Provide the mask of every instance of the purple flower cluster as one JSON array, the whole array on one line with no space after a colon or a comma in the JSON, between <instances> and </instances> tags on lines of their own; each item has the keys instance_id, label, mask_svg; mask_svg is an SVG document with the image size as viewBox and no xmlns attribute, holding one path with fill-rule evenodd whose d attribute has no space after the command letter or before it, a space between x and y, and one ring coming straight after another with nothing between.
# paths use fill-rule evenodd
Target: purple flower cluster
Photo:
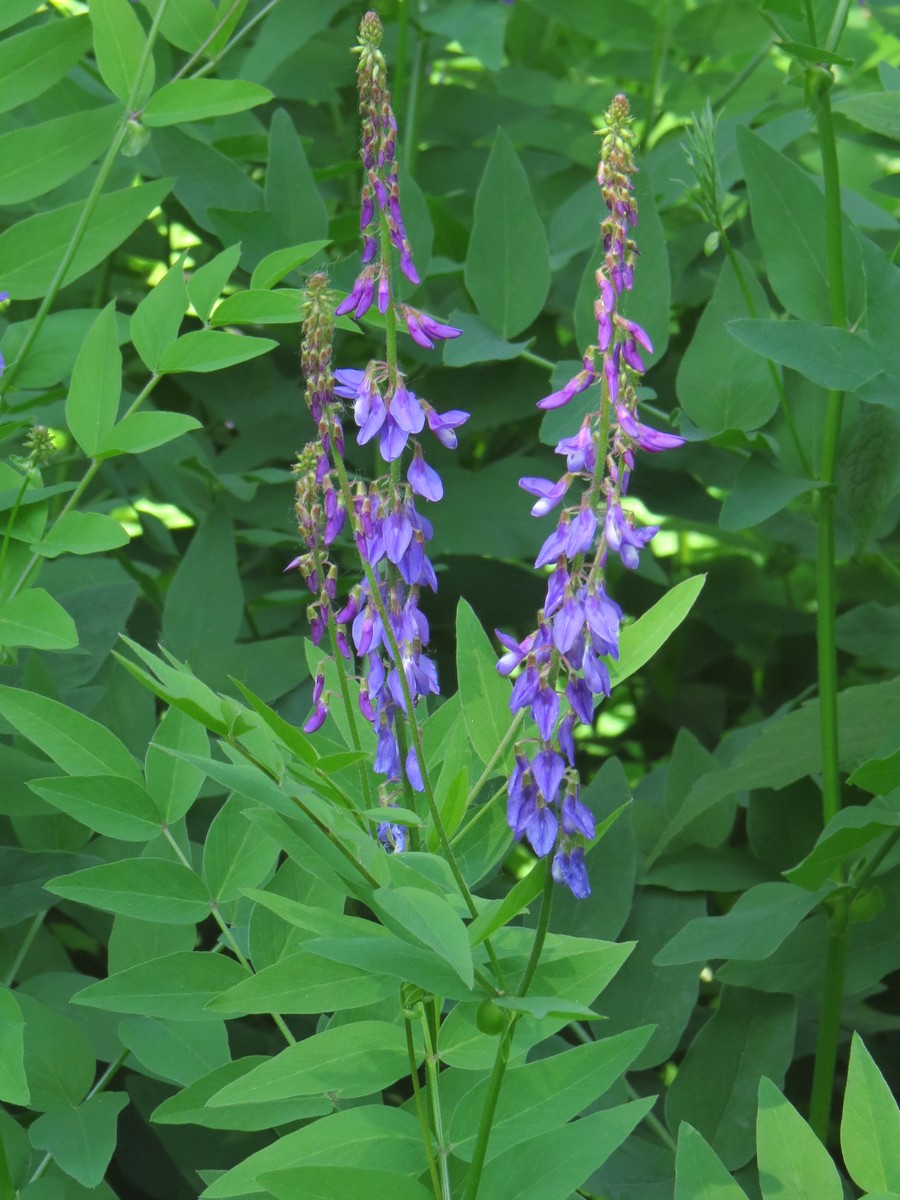
<instances>
[{"instance_id":1,"label":"purple flower cluster","mask_svg":"<svg viewBox=\"0 0 900 1200\"><path fill-rule=\"evenodd\" d=\"M395 305L391 292L389 266L379 233L381 221L385 223L390 243L398 253L401 271L414 284L420 283L401 210L396 149L397 124L391 106L390 93L386 86L387 68L380 46L384 29L376 13L368 12L362 19L355 52L359 55L357 74L362 135L361 154L364 170L361 198L362 269L347 297L335 310L338 316L352 313L358 320L375 304L382 315L393 305L397 316L416 343L427 349L432 349L435 340L456 338L463 332L405 304Z\"/></svg>"},{"instance_id":2,"label":"purple flower cluster","mask_svg":"<svg viewBox=\"0 0 900 1200\"><path fill-rule=\"evenodd\" d=\"M642 551L659 527L638 528L622 506L638 449L656 452L682 445L682 438L652 429L637 420L636 381L645 368L640 350L653 353L648 333L618 311L620 296L632 288L637 249L629 231L638 223L631 178L636 169L632 156L629 106L624 96L615 97L607 114L598 177L607 214L601 225L604 259L596 274L598 297L594 308L598 331L597 344L586 350L582 370L562 388L538 402L540 410L559 409L597 382L600 409L586 417L575 435L561 439L554 451L566 460L566 471L558 481L526 476L519 485L537 499L531 514L540 518L564 503L555 530L544 541L534 565L552 568L537 630L521 642L497 632L505 650L497 669L506 676L519 669L510 700L512 711L528 709L537 728L536 749L529 755L520 743L508 788L508 821L517 838L525 836L539 858L555 850L552 875L581 899L591 893L584 861L584 844L595 836L594 816L579 800L579 778L575 763L574 727L592 724L597 703L611 692L606 658L617 659L622 610L605 592L608 553L617 554L625 568L636 569ZM564 504L575 481L582 485L576 502Z\"/></svg>"}]
</instances>

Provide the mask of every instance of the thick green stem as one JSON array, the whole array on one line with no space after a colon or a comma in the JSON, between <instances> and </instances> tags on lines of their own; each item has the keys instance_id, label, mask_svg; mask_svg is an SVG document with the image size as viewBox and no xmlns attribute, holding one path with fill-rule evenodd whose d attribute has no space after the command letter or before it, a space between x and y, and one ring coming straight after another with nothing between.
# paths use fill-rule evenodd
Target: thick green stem
<instances>
[{"instance_id":1,"label":"thick green stem","mask_svg":"<svg viewBox=\"0 0 900 1200\"><path fill-rule=\"evenodd\" d=\"M413 1089L416 1109L423 1140L433 1192L436 1200L442 1200L441 1186L433 1153L431 1132L424 1098L419 1081L411 1018L404 1010L404 1022L408 1059L410 1066L410 1077Z\"/></svg>"},{"instance_id":2,"label":"thick green stem","mask_svg":"<svg viewBox=\"0 0 900 1200\"><path fill-rule=\"evenodd\" d=\"M193 53L173 76L171 82L175 82L186 75L220 33L232 16L240 6L243 0L232 0L231 5L214 25L210 32Z\"/></svg>"},{"instance_id":3,"label":"thick green stem","mask_svg":"<svg viewBox=\"0 0 900 1200\"><path fill-rule=\"evenodd\" d=\"M69 241L43 299L14 361L7 366L0 382L0 398L8 391L39 333L54 303L82 241L101 194L126 135L130 119L136 107L138 93L158 34L160 24L168 6L169 0L161 0L151 24L122 114L116 126L110 146L102 162Z\"/></svg>"},{"instance_id":4,"label":"thick green stem","mask_svg":"<svg viewBox=\"0 0 900 1200\"><path fill-rule=\"evenodd\" d=\"M188 77L193 79L203 77L218 66L221 62L240 41L276 7L280 0L268 0L268 2L241 27L221 50L195 71Z\"/></svg>"},{"instance_id":5,"label":"thick green stem","mask_svg":"<svg viewBox=\"0 0 900 1200\"><path fill-rule=\"evenodd\" d=\"M488 1087L465 1189L464 1200L476 1200L480 1183L495 1113L502 1085L518 1015L512 1014L507 1028L501 1037ZM541 907L531 952L516 996L524 997L532 983L540 958L549 925L554 882L548 863L541 901Z\"/></svg>"},{"instance_id":6,"label":"thick green stem","mask_svg":"<svg viewBox=\"0 0 900 1200\"><path fill-rule=\"evenodd\" d=\"M438 1154L438 1167L440 1179L440 1200L452 1200L452 1192L450 1183L448 1162L449 1150L445 1142L439 1084L439 1059L436 1043L436 1032L433 1036L424 1003L420 1006L425 1048L425 1064L428 1083L428 1093L431 1103L433 1125ZM437 1009L438 1002L435 998L435 1027L438 1028L439 1016Z\"/></svg>"}]
</instances>

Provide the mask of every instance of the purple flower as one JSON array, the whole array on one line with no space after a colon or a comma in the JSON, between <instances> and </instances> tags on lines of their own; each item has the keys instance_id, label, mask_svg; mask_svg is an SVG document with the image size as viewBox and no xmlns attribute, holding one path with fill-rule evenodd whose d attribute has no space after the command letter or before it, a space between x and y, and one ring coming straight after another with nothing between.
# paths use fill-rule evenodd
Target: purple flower
<instances>
[{"instance_id":1,"label":"purple flower","mask_svg":"<svg viewBox=\"0 0 900 1200\"><path fill-rule=\"evenodd\" d=\"M415 493L434 503L438 501L443 497L443 485L438 473L425 462L422 454L421 447L417 444L415 448L414 456L408 470L407 477L409 483Z\"/></svg>"},{"instance_id":2,"label":"purple flower","mask_svg":"<svg viewBox=\"0 0 900 1200\"><path fill-rule=\"evenodd\" d=\"M564 476L556 483L540 477L522 477L519 481L519 486L530 494L540 497L531 510L531 515L537 517L546 516L565 495L570 482L568 476Z\"/></svg>"},{"instance_id":3,"label":"purple flower","mask_svg":"<svg viewBox=\"0 0 900 1200\"><path fill-rule=\"evenodd\" d=\"M535 853L539 858L547 855L555 844L558 825L558 820L551 810L545 806L536 806L535 810L527 824L526 831L530 843Z\"/></svg>"},{"instance_id":4,"label":"purple flower","mask_svg":"<svg viewBox=\"0 0 900 1200\"><path fill-rule=\"evenodd\" d=\"M441 323L427 314L406 305L401 305L401 314L406 324L409 334L417 344L427 349L434 349L434 340L443 340L454 339L463 333L461 329Z\"/></svg>"},{"instance_id":5,"label":"purple flower","mask_svg":"<svg viewBox=\"0 0 900 1200\"><path fill-rule=\"evenodd\" d=\"M562 826L565 833L569 836L580 834L589 840L593 839L595 832L595 820L592 812L578 800L577 788L574 793L570 793L565 796L562 807Z\"/></svg>"},{"instance_id":6,"label":"purple flower","mask_svg":"<svg viewBox=\"0 0 900 1200\"><path fill-rule=\"evenodd\" d=\"M638 423L637 443L641 449L651 452L659 452L679 447L685 443L685 439L677 435L664 433L642 424Z\"/></svg>"},{"instance_id":7,"label":"purple flower","mask_svg":"<svg viewBox=\"0 0 900 1200\"><path fill-rule=\"evenodd\" d=\"M346 298L335 308L335 315L341 316L353 311L356 318L360 319L371 306L374 298L374 277L372 269L367 267L360 274L356 280L353 288Z\"/></svg>"},{"instance_id":8,"label":"purple flower","mask_svg":"<svg viewBox=\"0 0 900 1200\"><path fill-rule=\"evenodd\" d=\"M446 448L455 449L458 443L454 430L469 419L470 414L460 410L451 410L439 415L430 405L425 411L429 428Z\"/></svg>"},{"instance_id":9,"label":"purple flower","mask_svg":"<svg viewBox=\"0 0 900 1200\"><path fill-rule=\"evenodd\" d=\"M405 827L387 822L383 822L378 825L377 834L378 838L383 847L390 853L401 853L406 850L407 840L407 833Z\"/></svg>"},{"instance_id":10,"label":"purple flower","mask_svg":"<svg viewBox=\"0 0 900 1200\"><path fill-rule=\"evenodd\" d=\"M547 803L552 804L556 799L563 776L565 768L564 760L560 755L550 749L544 749L537 754L532 764L532 771L541 793Z\"/></svg>"},{"instance_id":11,"label":"purple flower","mask_svg":"<svg viewBox=\"0 0 900 1200\"><path fill-rule=\"evenodd\" d=\"M590 883L584 863L584 849L579 846L570 852L560 849L554 857L551 870L554 881L567 885L577 899L585 899L591 894Z\"/></svg>"},{"instance_id":12,"label":"purple flower","mask_svg":"<svg viewBox=\"0 0 900 1200\"><path fill-rule=\"evenodd\" d=\"M562 407L570 402L574 397L588 388L594 380L595 376L591 370L584 370L567 382L563 388L545 397L537 403L537 407L542 410L550 410Z\"/></svg>"}]
</instances>

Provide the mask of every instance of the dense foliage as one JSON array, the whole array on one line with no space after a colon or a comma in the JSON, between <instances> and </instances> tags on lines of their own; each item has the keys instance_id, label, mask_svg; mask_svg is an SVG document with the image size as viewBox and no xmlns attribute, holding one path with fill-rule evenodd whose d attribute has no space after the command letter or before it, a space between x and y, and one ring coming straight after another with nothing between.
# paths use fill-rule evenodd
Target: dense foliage
<instances>
[{"instance_id":1,"label":"dense foliage","mask_svg":"<svg viewBox=\"0 0 900 1200\"><path fill-rule=\"evenodd\" d=\"M0 1200L219 1197L534 1200L835 1199L900 1196L896 971L900 968L900 369L896 143L900 133L900 14L881 0L513 0L387 0L380 12L396 128L382 128L382 180L399 181L404 227L363 202L363 231L394 245L393 296L413 310L359 305L361 159L354 47L364 10L337 0L6 0L0 7L0 410L0 647ZM555 559L533 566L557 519L528 510L562 468L554 449L595 408L605 446L611 385L601 366L564 406L535 407L576 378L604 320L598 156L612 98L624 92L632 106L636 258L621 312L653 341L632 374L642 422L668 436L664 455L620 413L616 471L635 447L639 462L624 507L638 528L661 527L639 556L609 554L604 585L626 615L618 656L605 656L613 691L573 739L586 817L553 866L541 830L508 828L507 790L520 805L517 739L554 734L558 660L525 705L495 664L534 631ZM428 546L439 588L420 595L440 687L384 693L373 730L355 669L330 650L326 629L363 575L353 517L328 534L338 598L333 610L291 569L322 470L300 450L334 439L299 370L304 313L306 376L352 397L371 359L432 405L422 447L443 493L414 456L409 478L435 528ZM378 437L362 437L341 405L350 479L379 477ZM384 705L395 723L405 770L385 770ZM331 330L311 308L348 297Z\"/></svg>"}]
</instances>

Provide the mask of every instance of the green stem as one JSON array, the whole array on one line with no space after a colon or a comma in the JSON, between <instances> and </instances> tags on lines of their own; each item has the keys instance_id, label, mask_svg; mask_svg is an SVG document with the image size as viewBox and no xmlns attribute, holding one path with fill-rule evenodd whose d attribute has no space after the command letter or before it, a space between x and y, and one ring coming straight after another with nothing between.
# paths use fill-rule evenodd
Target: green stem
<instances>
[{"instance_id":1,"label":"green stem","mask_svg":"<svg viewBox=\"0 0 900 1200\"><path fill-rule=\"evenodd\" d=\"M425 51L425 41L420 34L416 43L410 75L410 83L401 153L401 160L404 173L411 175L414 173L418 148L418 133L419 99L422 75L422 67Z\"/></svg>"},{"instance_id":2,"label":"green stem","mask_svg":"<svg viewBox=\"0 0 900 1200\"><path fill-rule=\"evenodd\" d=\"M525 361L544 368L551 372L555 370L556 364L549 360L539 355L526 350L519 353L519 357Z\"/></svg>"},{"instance_id":3,"label":"green stem","mask_svg":"<svg viewBox=\"0 0 900 1200\"><path fill-rule=\"evenodd\" d=\"M82 478L55 519L52 527L74 508L99 471L102 464L100 460L94 459L90 463ZM153 374L148 382L126 411L125 416L129 416L140 407L163 376ZM17 580L8 598L15 596L28 581L34 568L43 558L36 553L31 558Z\"/></svg>"},{"instance_id":4,"label":"green stem","mask_svg":"<svg viewBox=\"0 0 900 1200\"><path fill-rule=\"evenodd\" d=\"M439 1179L432 1149L432 1140L427 1111L418 1076L418 1071L410 1016L404 1011L404 1021L408 1059L410 1066L410 1077L413 1089L416 1109L422 1135L435 1200L442 1200L441 1184Z\"/></svg>"},{"instance_id":5,"label":"green stem","mask_svg":"<svg viewBox=\"0 0 900 1200\"><path fill-rule=\"evenodd\" d=\"M512 1014L507 1028L501 1037L487 1091L465 1189L464 1200L476 1200L497 1104L500 1094L518 1014ZM524 998L534 978L548 929L552 905L553 885L552 873L548 862L541 900L541 908L531 952L516 995Z\"/></svg>"},{"instance_id":6,"label":"green stem","mask_svg":"<svg viewBox=\"0 0 900 1200\"><path fill-rule=\"evenodd\" d=\"M19 970L34 940L42 925L48 910L45 909L35 916L11 965L4 983L5 988L10 988L15 981Z\"/></svg>"},{"instance_id":7,"label":"green stem","mask_svg":"<svg viewBox=\"0 0 900 1200\"><path fill-rule=\"evenodd\" d=\"M216 904L211 903L211 914L219 927L223 937L239 962L250 975L255 974L253 967L238 945L229 926L220 913ZM163 833L181 863L189 870L196 874L193 866L181 849L171 832L168 826L163 826ZM294 1044L296 1040L288 1028L280 1014L271 1012L270 1016L288 1044Z\"/></svg>"},{"instance_id":8,"label":"green stem","mask_svg":"<svg viewBox=\"0 0 900 1200\"><path fill-rule=\"evenodd\" d=\"M234 0L230 6L216 23L210 32L193 53L173 76L170 82L175 82L185 76L187 73L202 56L206 50L221 32L224 27L245 0Z\"/></svg>"},{"instance_id":9,"label":"green stem","mask_svg":"<svg viewBox=\"0 0 900 1200\"><path fill-rule=\"evenodd\" d=\"M494 772L509 747L515 740L524 722L525 710L521 709L515 716L509 728L485 767L481 775L471 789L466 799L465 809L472 804Z\"/></svg>"},{"instance_id":10,"label":"green stem","mask_svg":"<svg viewBox=\"0 0 900 1200\"><path fill-rule=\"evenodd\" d=\"M168 6L169 0L161 0L152 21L123 111L116 126L110 146L102 162L69 241L43 299L14 361L7 366L0 382L0 398L8 391L39 333L54 303L82 241L101 194L126 135L130 119L136 107L137 97L162 19Z\"/></svg>"},{"instance_id":11,"label":"green stem","mask_svg":"<svg viewBox=\"0 0 900 1200\"><path fill-rule=\"evenodd\" d=\"M719 112L768 57L775 39L771 37L760 49L738 74L734 77L712 105L713 112Z\"/></svg>"},{"instance_id":12,"label":"green stem","mask_svg":"<svg viewBox=\"0 0 900 1200\"><path fill-rule=\"evenodd\" d=\"M783 383L777 368L771 360L766 360L772 382L779 398L779 404L789 430L795 450L807 479L814 479L814 468L800 437L784 388ZM740 262L723 227L719 229L719 236L738 283L750 318L757 318L758 311Z\"/></svg>"},{"instance_id":13,"label":"green stem","mask_svg":"<svg viewBox=\"0 0 900 1200\"><path fill-rule=\"evenodd\" d=\"M849 885L852 890L853 896L858 895L866 886L888 854L894 849L900 839L900 828L896 828L889 833L880 847L870 859L861 863L858 872L851 874Z\"/></svg>"},{"instance_id":14,"label":"green stem","mask_svg":"<svg viewBox=\"0 0 900 1200\"><path fill-rule=\"evenodd\" d=\"M646 145L656 121L656 116L661 102L663 77L670 38L669 0L663 0L657 20L657 34L653 42L650 89L648 99L645 128L641 142Z\"/></svg>"},{"instance_id":15,"label":"green stem","mask_svg":"<svg viewBox=\"0 0 900 1200\"><path fill-rule=\"evenodd\" d=\"M276 7L280 0L270 0L237 31L220 52L210 57L210 59L193 73L189 78L200 78L213 70L248 33L267 16L270 11Z\"/></svg>"},{"instance_id":16,"label":"green stem","mask_svg":"<svg viewBox=\"0 0 900 1200\"><path fill-rule=\"evenodd\" d=\"M847 931L849 908L848 897L837 895L830 921L822 1004L819 1019L809 1114L809 1123L820 1141L826 1144L832 1102L842 1006L847 953Z\"/></svg>"},{"instance_id":17,"label":"green stem","mask_svg":"<svg viewBox=\"0 0 900 1200\"><path fill-rule=\"evenodd\" d=\"M428 1082L428 1092L431 1103L433 1125L438 1154L438 1166L440 1177L440 1200L451 1200L452 1194L449 1176L448 1157L449 1151L445 1143L439 1085L439 1060L436 1044L436 1035L432 1037L432 1032L424 1004L419 1004L424 1035L426 1075ZM439 1021L439 1012L436 1011L435 1024ZM435 999L435 1007L439 1002Z\"/></svg>"}]
</instances>

